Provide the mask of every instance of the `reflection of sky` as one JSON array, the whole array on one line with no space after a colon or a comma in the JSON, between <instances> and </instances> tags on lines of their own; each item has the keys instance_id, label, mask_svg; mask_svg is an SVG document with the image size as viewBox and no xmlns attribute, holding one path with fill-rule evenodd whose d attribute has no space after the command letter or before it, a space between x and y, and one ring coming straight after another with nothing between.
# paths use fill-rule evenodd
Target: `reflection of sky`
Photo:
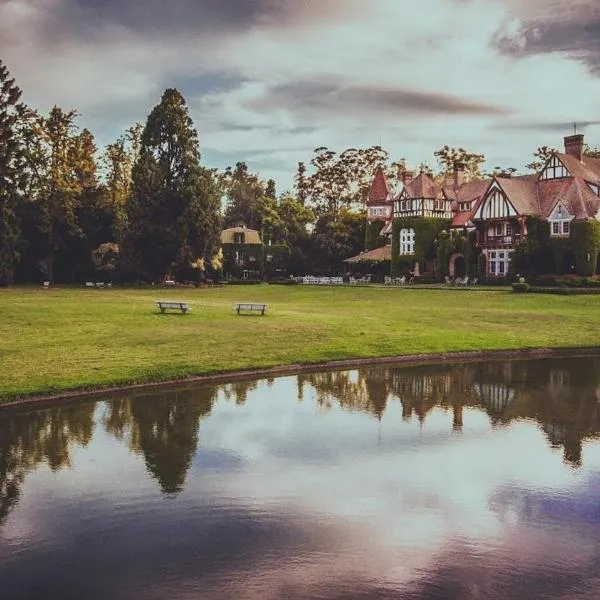
<instances>
[{"instance_id":1,"label":"reflection of sky","mask_svg":"<svg viewBox=\"0 0 600 600\"><path fill-rule=\"evenodd\" d=\"M66 597L225 598L387 597L392 598L590 598L600 596L600 538L600 443L584 443L582 468L575 471L564 465L561 450L551 450L541 429L533 422L521 421L504 428L492 428L487 415L475 409L464 409L462 433L452 432L452 413L435 408L422 426L416 419L404 423L400 402L389 402L381 422L366 414L333 407L326 412L317 406L313 389L306 385L303 401L297 401L296 379L288 376L250 391L243 407L221 396L199 426L199 445L180 495L162 495L156 480L146 474L144 459L98 427L88 448L72 447L72 468L52 472L44 466L26 476L20 501L0 530L0 580L12 587L10 597L42 597L49 588ZM595 586L596 596L576 595L589 592Z\"/></svg>"}]
</instances>

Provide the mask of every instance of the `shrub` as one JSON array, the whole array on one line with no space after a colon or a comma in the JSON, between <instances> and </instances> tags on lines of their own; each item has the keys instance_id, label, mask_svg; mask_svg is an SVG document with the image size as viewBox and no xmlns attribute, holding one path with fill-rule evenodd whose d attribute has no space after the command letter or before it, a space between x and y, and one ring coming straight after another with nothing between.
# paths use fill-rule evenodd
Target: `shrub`
<instances>
[{"instance_id":1,"label":"shrub","mask_svg":"<svg viewBox=\"0 0 600 600\"><path fill-rule=\"evenodd\" d=\"M229 279L231 280L223 281L228 285L255 285L263 283L262 280L254 279Z\"/></svg>"},{"instance_id":2,"label":"shrub","mask_svg":"<svg viewBox=\"0 0 600 600\"><path fill-rule=\"evenodd\" d=\"M529 291L530 290L530 286L528 283L519 281L518 283L513 283L512 286L513 292L520 293L525 293Z\"/></svg>"}]
</instances>

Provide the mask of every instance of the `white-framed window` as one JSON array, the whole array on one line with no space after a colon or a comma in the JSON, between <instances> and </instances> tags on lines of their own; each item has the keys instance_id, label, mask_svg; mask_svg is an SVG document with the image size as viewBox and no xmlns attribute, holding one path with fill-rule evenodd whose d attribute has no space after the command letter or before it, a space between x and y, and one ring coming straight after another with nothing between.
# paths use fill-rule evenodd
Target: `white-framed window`
<instances>
[{"instance_id":1,"label":"white-framed window","mask_svg":"<svg viewBox=\"0 0 600 600\"><path fill-rule=\"evenodd\" d=\"M415 242L415 233L413 228L404 228L400 230L399 239L399 255L410 255L414 254Z\"/></svg>"},{"instance_id":2,"label":"white-framed window","mask_svg":"<svg viewBox=\"0 0 600 600\"><path fill-rule=\"evenodd\" d=\"M513 223L506 221L508 222L497 222L492 224L488 227L487 232L488 237L496 237L509 236L513 235L514 231L514 227Z\"/></svg>"},{"instance_id":3,"label":"white-framed window","mask_svg":"<svg viewBox=\"0 0 600 600\"><path fill-rule=\"evenodd\" d=\"M497 250L488 252L488 271L491 276L505 276L508 274L512 250Z\"/></svg>"},{"instance_id":4,"label":"white-framed window","mask_svg":"<svg viewBox=\"0 0 600 600\"><path fill-rule=\"evenodd\" d=\"M570 219L559 219L550 221L550 228L551 236L559 237L560 236L568 236L570 233Z\"/></svg>"},{"instance_id":5,"label":"white-framed window","mask_svg":"<svg viewBox=\"0 0 600 600\"><path fill-rule=\"evenodd\" d=\"M401 201L401 209L402 211L406 211L407 209L407 202L408 201L405 200Z\"/></svg>"}]
</instances>

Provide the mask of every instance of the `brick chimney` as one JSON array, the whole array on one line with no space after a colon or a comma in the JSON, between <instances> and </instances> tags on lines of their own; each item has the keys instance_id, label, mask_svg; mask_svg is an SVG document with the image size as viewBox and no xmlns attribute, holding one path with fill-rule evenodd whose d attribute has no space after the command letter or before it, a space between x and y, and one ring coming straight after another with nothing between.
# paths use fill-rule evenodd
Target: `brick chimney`
<instances>
[{"instance_id":1,"label":"brick chimney","mask_svg":"<svg viewBox=\"0 0 600 600\"><path fill-rule=\"evenodd\" d=\"M407 170L402 173L402 179L404 186L408 185L413 181L414 177L414 172L412 171Z\"/></svg>"},{"instance_id":2,"label":"brick chimney","mask_svg":"<svg viewBox=\"0 0 600 600\"><path fill-rule=\"evenodd\" d=\"M465 168L464 164L458 162L454 164L454 175L453 179L454 189L457 190L465 183Z\"/></svg>"},{"instance_id":3,"label":"brick chimney","mask_svg":"<svg viewBox=\"0 0 600 600\"><path fill-rule=\"evenodd\" d=\"M584 143L584 134L576 134L574 135L564 137L564 141L565 153L574 157L581 162L582 159Z\"/></svg>"}]
</instances>

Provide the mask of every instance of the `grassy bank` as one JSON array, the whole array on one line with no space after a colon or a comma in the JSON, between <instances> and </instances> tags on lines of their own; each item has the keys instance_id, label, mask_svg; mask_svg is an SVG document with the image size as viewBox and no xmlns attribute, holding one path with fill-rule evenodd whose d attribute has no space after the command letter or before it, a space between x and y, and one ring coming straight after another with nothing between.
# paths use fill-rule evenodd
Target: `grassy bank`
<instances>
[{"instance_id":1,"label":"grassy bank","mask_svg":"<svg viewBox=\"0 0 600 600\"><path fill-rule=\"evenodd\" d=\"M438 290L260 285L209 289L112 289L108 290L15 288L0 290L0 398L78 388L165 379L239 369L350 358L468 350L544 347L591 346L600 345L600 297L571 297L516 294L506 291ZM189 300L193 311L188 314L157 314L153 301L160 298ZM263 317L235 316L234 301L269 302L269 314Z\"/></svg>"}]
</instances>

